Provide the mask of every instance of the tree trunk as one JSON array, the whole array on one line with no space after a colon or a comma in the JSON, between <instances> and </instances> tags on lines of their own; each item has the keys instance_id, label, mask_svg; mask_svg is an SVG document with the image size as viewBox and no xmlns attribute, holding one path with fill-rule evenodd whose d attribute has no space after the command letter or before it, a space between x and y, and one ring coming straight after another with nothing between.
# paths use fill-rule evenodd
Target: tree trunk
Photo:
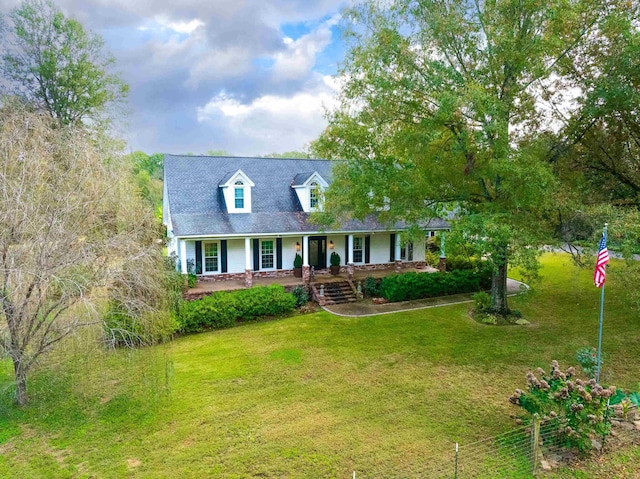
<instances>
[{"instance_id":1,"label":"tree trunk","mask_svg":"<svg viewBox=\"0 0 640 479\"><path fill-rule=\"evenodd\" d=\"M21 359L13 358L16 386L16 401L19 406L24 406L28 403L27 390L27 370L23 367Z\"/></svg>"},{"instance_id":2,"label":"tree trunk","mask_svg":"<svg viewBox=\"0 0 640 479\"><path fill-rule=\"evenodd\" d=\"M508 263L506 259L506 254L505 254L502 261L494 271L492 275L491 296L491 312L502 315L507 315L509 311L507 300L507 277Z\"/></svg>"}]
</instances>

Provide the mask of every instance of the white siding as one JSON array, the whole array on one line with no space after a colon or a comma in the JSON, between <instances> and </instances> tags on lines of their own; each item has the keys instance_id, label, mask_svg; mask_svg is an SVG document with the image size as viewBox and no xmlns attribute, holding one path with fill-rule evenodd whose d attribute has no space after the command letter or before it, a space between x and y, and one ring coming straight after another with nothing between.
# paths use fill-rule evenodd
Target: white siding
<instances>
[{"instance_id":1,"label":"white siding","mask_svg":"<svg viewBox=\"0 0 640 479\"><path fill-rule=\"evenodd\" d=\"M304 212L309 212L309 188L307 187L296 187L294 189L297 194L299 200L301 205Z\"/></svg>"},{"instance_id":2,"label":"white siding","mask_svg":"<svg viewBox=\"0 0 640 479\"><path fill-rule=\"evenodd\" d=\"M340 266L346 266L345 257L345 235L344 234L340 235L327 235L327 264L330 265L330 259L331 253L335 251L340 257ZM334 250L329 249L328 245L331 240L334 244Z\"/></svg>"},{"instance_id":3,"label":"white siding","mask_svg":"<svg viewBox=\"0 0 640 479\"><path fill-rule=\"evenodd\" d=\"M227 273L241 273L245 271L245 244L244 239L235 239L231 240L227 240Z\"/></svg>"},{"instance_id":4,"label":"white siding","mask_svg":"<svg viewBox=\"0 0 640 479\"><path fill-rule=\"evenodd\" d=\"M298 237L290 237L282 238L282 269L292 269L296 253L295 245L298 241L302 246L302 236ZM303 251L300 251L301 256Z\"/></svg>"},{"instance_id":5,"label":"white siding","mask_svg":"<svg viewBox=\"0 0 640 479\"><path fill-rule=\"evenodd\" d=\"M375 264L388 263L390 259L390 233L383 233L379 234L372 234L370 237L370 263Z\"/></svg>"}]
</instances>

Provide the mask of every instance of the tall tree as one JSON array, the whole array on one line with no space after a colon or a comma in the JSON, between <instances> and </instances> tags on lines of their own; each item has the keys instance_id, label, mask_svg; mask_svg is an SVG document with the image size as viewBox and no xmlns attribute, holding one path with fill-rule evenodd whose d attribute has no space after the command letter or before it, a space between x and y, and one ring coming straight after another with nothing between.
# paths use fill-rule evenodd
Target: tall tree
<instances>
[{"instance_id":1,"label":"tall tree","mask_svg":"<svg viewBox=\"0 0 640 479\"><path fill-rule=\"evenodd\" d=\"M13 360L18 404L27 403L27 378L30 371L56 344L82 326L101 323L106 302L118 311L118 320L126 316L128 325L135 323L138 333L157 328L170 333L170 316L156 313L164 304L165 296L159 226L148 207L141 202L110 142L104 143L97 136L89 136L85 128L63 126L43 113L30 113L19 103L8 100L0 110L0 349Z\"/></svg>"},{"instance_id":2,"label":"tall tree","mask_svg":"<svg viewBox=\"0 0 640 479\"><path fill-rule=\"evenodd\" d=\"M536 247L551 236L558 200L564 192L558 190L547 142L562 114L573 114L563 95L575 85L571 72L581 51L602 40L602 30L627 2L589 0L568 2L561 0L542 2L535 0L476 1L460 0L395 0L363 3L349 11L347 36L352 43L341 73L344 81L340 107L329 115L329 126L313 146L316 154L348 160L338 167L335 179L326 195L326 211L362 217L376 210L386 220L405 219L415 224L448 211L457 213L456 227L475 237L493 263L492 308L497 313L507 314L506 275L509 262L535 268ZM558 94L548 94L551 85Z\"/></svg>"},{"instance_id":3,"label":"tall tree","mask_svg":"<svg viewBox=\"0 0 640 479\"><path fill-rule=\"evenodd\" d=\"M161 218L162 210L163 178L163 155L158 153L152 155L148 155L141 151L135 151L125 156L125 162L129 163L132 169L141 197L147 201L153 208L157 215Z\"/></svg>"},{"instance_id":4,"label":"tall tree","mask_svg":"<svg viewBox=\"0 0 640 479\"><path fill-rule=\"evenodd\" d=\"M93 121L104 120L109 107L125 99L129 88L118 76L110 72L115 59L104 50L104 43L101 37L85 30L78 21L66 17L50 0L25 0L0 23L0 34L2 38L2 55L0 63L0 71L7 81L4 94L19 95L64 124L78 123L88 119Z\"/></svg>"}]
</instances>

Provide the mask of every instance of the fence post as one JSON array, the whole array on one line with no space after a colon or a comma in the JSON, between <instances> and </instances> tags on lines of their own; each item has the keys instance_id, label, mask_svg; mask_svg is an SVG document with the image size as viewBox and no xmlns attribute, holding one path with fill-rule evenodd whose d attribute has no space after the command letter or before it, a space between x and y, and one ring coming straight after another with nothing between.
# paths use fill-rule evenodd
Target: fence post
<instances>
[{"instance_id":1,"label":"fence post","mask_svg":"<svg viewBox=\"0 0 640 479\"><path fill-rule=\"evenodd\" d=\"M539 461L540 449L540 418L538 414L534 414L533 418L532 429L532 442L531 446L532 456L532 474L535 475L537 474Z\"/></svg>"},{"instance_id":2,"label":"fence post","mask_svg":"<svg viewBox=\"0 0 640 479\"><path fill-rule=\"evenodd\" d=\"M457 479L458 477L458 451L459 447L457 442L455 445L455 452L454 471L454 479Z\"/></svg>"}]
</instances>

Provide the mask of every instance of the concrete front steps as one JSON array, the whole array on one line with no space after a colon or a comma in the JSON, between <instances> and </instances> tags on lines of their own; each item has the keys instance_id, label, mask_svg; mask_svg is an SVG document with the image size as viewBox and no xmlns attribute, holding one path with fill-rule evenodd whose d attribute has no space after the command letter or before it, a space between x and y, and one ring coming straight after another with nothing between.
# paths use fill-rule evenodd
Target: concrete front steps
<instances>
[{"instance_id":1,"label":"concrete front steps","mask_svg":"<svg viewBox=\"0 0 640 479\"><path fill-rule=\"evenodd\" d=\"M349 281L342 281L340 282L316 283L312 284L312 290L314 299L321 305L341 304L353 302L357 301L354 285Z\"/></svg>"}]
</instances>

